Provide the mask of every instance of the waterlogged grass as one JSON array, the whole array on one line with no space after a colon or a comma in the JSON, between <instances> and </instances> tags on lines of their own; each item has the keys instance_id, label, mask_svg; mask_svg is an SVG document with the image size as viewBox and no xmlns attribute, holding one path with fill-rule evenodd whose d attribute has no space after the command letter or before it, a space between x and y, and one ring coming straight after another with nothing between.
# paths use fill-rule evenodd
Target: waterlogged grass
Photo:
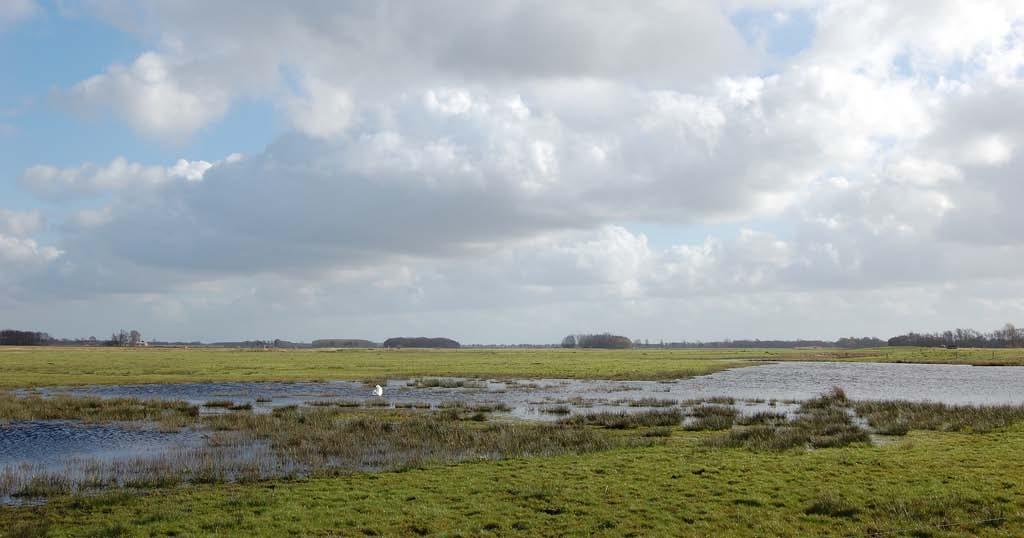
<instances>
[{"instance_id":1,"label":"waterlogged grass","mask_svg":"<svg viewBox=\"0 0 1024 538\"><path fill-rule=\"evenodd\" d=\"M949 405L939 403L894 401L859 402L854 405L857 414L867 419L869 425L879 433L889 435L904 435L911 430L987 432L1024 420L1024 406L1013 406L1009 405L991 406Z\"/></svg>"},{"instance_id":2,"label":"waterlogged grass","mask_svg":"<svg viewBox=\"0 0 1024 538\"><path fill-rule=\"evenodd\" d=\"M690 409L689 414L694 419L686 425L686 429L697 431L702 430L726 430L731 428L738 415L738 411L735 408L718 405L700 405Z\"/></svg>"},{"instance_id":3,"label":"waterlogged grass","mask_svg":"<svg viewBox=\"0 0 1024 538\"><path fill-rule=\"evenodd\" d=\"M380 380L391 378L422 378L422 382L443 386L443 380L453 378L573 378L606 379L669 379L684 378L754 364L750 359L764 358L763 354L743 351L639 350L571 350L551 349L529 350L306 350L252 351L235 349L10 347L0 345L0 387L62 386L67 385L239 381Z\"/></svg>"},{"instance_id":4,"label":"waterlogged grass","mask_svg":"<svg viewBox=\"0 0 1024 538\"><path fill-rule=\"evenodd\" d=\"M488 422L488 413L506 409L500 404L457 405L434 412L398 409L354 409L329 406L279 408L268 414L238 412L199 417L192 426L205 432L207 443L202 446L173 448L156 457L112 461L90 460L69 463L61 470L32 465L5 468L0 473L0 497L34 498L120 487L148 489L173 486L184 483L223 483L317 476L329 476L360 471L387 471L472 460L517 458L603 450L653 442L640 436L627 436L590 428L570 425L503 421Z\"/></svg>"},{"instance_id":5,"label":"waterlogged grass","mask_svg":"<svg viewBox=\"0 0 1024 538\"><path fill-rule=\"evenodd\" d=\"M705 443L710 447L745 448L755 450L782 450L807 447L814 448L840 447L855 444L870 444L870 435L868 431L855 424L849 409L850 403L842 389L837 388L824 395L801 404L795 419L786 421L774 420L767 416L762 417L768 420L748 426L730 429L726 434L710 438Z\"/></svg>"},{"instance_id":6,"label":"waterlogged grass","mask_svg":"<svg viewBox=\"0 0 1024 538\"><path fill-rule=\"evenodd\" d=\"M175 422L188 421L199 415L197 407L178 401L140 400L132 398L108 398L65 396L57 396L45 398L35 394L20 396L12 393L0 391L0 420L80 420L86 422L136 421L141 420Z\"/></svg>"},{"instance_id":7,"label":"waterlogged grass","mask_svg":"<svg viewBox=\"0 0 1024 538\"><path fill-rule=\"evenodd\" d=\"M639 412L609 412L587 413L560 419L558 423L564 425L592 425L612 429L631 429L641 427L658 427L679 425L683 418L683 412L677 408L667 410L655 410Z\"/></svg>"},{"instance_id":8,"label":"waterlogged grass","mask_svg":"<svg viewBox=\"0 0 1024 538\"><path fill-rule=\"evenodd\" d=\"M419 388L458 388L481 389L487 388L487 384L485 381L447 378L420 378L408 382L407 386Z\"/></svg>"},{"instance_id":9,"label":"waterlogged grass","mask_svg":"<svg viewBox=\"0 0 1024 538\"><path fill-rule=\"evenodd\" d=\"M572 413L572 410L569 406L560 404L558 405L545 406L538 409L540 412L545 414L560 415L568 415Z\"/></svg>"},{"instance_id":10,"label":"waterlogged grass","mask_svg":"<svg viewBox=\"0 0 1024 538\"><path fill-rule=\"evenodd\" d=\"M759 452L740 448L707 448L703 441L719 433L671 431L661 444L525 459L490 460L383 473L356 473L337 477L238 484L194 485L155 491L145 495L108 494L94 497L60 498L42 507L0 508L0 527L10 536L41 535L44 530L51 536L278 536L287 535L320 536L510 535L525 536L935 536L1024 536L1024 461L1024 424L988 433L913 431L890 445Z\"/></svg>"},{"instance_id":11,"label":"waterlogged grass","mask_svg":"<svg viewBox=\"0 0 1024 538\"><path fill-rule=\"evenodd\" d=\"M16 483L15 497L51 497L44 507L0 507L0 535L22 536L137 535L463 535L492 534L547 535L814 535L1012 536L1024 533L1024 465L1018 457L1024 447L1024 414L1017 408L971 408L888 402L868 404L849 401L840 389L802 403L794 419L770 411L742 417L733 408L706 402L688 409L654 409L633 413L593 413L569 417L550 425L487 420L486 413L501 410L495 404L444 404L440 410L346 408L335 405L279 408L263 416L244 411L193 419L210 433L210 448L184 453L148 467L136 463L131 476L109 477L92 470L94 486L140 488L145 495L65 496L82 488L61 474L44 474ZM895 410L916 418L905 421L910 432L893 442L874 447L852 417L854 409L869 420ZM687 431L683 419L708 420L706 429L730 429L725 433ZM0 485L14 486L18 476L0 476Z\"/></svg>"},{"instance_id":12,"label":"waterlogged grass","mask_svg":"<svg viewBox=\"0 0 1024 538\"><path fill-rule=\"evenodd\" d=\"M679 401L672 399L660 399L647 397L649 398L643 398L636 400L630 400L627 404L631 407L671 407L677 404Z\"/></svg>"}]
</instances>

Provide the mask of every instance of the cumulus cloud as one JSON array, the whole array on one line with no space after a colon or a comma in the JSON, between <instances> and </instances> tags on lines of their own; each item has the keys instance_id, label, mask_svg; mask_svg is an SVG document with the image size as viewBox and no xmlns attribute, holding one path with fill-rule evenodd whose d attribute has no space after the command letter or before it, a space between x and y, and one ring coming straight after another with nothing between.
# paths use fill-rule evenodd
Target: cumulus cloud
<instances>
[{"instance_id":1,"label":"cumulus cloud","mask_svg":"<svg viewBox=\"0 0 1024 538\"><path fill-rule=\"evenodd\" d=\"M45 220L40 211L14 211L0 208L0 289L13 297L13 287L32 275L45 270L50 263L58 259L63 254L57 247L39 244L32 236L43 231Z\"/></svg>"},{"instance_id":2,"label":"cumulus cloud","mask_svg":"<svg viewBox=\"0 0 1024 538\"><path fill-rule=\"evenodd\" d=\"M756 62L756 55L728 21L728 14L711 3L650 4L627 7L616 2L552 4L535 0L505 0L480 10L468 10L461 2L445 1L427 5L419 2L308 4L300 8L266 2L255 11L250 2L155 2L142 6L118 0L104 0L91 6L99 15L133 32L146 32L163 47L140 55L130 66L112 65L107 71L80 82L66 93L72 101L85 108L113 108L131 125L145 134L175 138L186 135L222 117L233 98L260 94L277 100L291 125L315 137L337 134L348 125L358 97L404 92L408 84L438 84L458 79L494 82L630 77L642 81L700 86L709 75L737 73ZM299 91L289 89L298 78Z\"/></svg>"},{"instance_id":3,"label":"cumulus cloud","mask_svg":"<svg viewBox=\"0 0 1024 538\"><path fill-rule=\"evenodd\" d=\"M16 265L40 264L51 261L60 256L61 252L52 246L41 246L33 239L10 237L0 234L0 261Z\"/></svg>"},{"instance_id":4,"label":"cumulus cloud","mask_svg":"<svg viewBox=\"0 0 1024 538\"><path fill-rule=\"evenodd\" d=\"M191 77L181 75L163 54L149 52L141 55L129 66L113 65L105 72L81 81L66 92L65 97L79 108L97 108L111 110L144 134L175 139L191 133L223 115L229 106L229 95L215 83L204 79L202 75Z\"/></svg>"},{"instance_id":5,"label":"cumulus cloud","mask_svg":"<svg viewBox=\"0 0 1024 538\"><path fill-rule=\"evenodd\" d=\"M326 138L343 133L350 123L353 110L352 98L348 92L343 89L333 87L319 80L309 79L304 82L302 94L286 98L285 106L293 124L296 129L313 137Z\"/></svg>"},{"instance_id":6,"label":"cumulus cloud","mask_svg":"<svg viewBox=\"0 0 1024 538\"><path fill-rule=\"evenodd\" d=\"M45 164L35 165L26 169L20 178L20 183L31 192L43 198L58 199L93 196L102 193L150 189L174 181L197 182L202 180L206 172L217 164L201 160L191 161L179 159L171 166L149 165L130 162L123 157L117 157L108 164L100 166L88 163L79 166L63 168ZM220 162L228 163L238 161L242 156L235 154Z\"/></svg>"},{"instance_id":7,"label":"cumulus cloud","mask_svg":"<svg viewBox=\"0 0 1024 538\"><path fill-rule=\"evenodd\" d=\"M118 192L100 207L76 207L61 229L60 255L23 285L81 295L137 294L150 309L173 311L180 323L244 311L254 327L272 323L256 311L302 311L306 319L351 320L360 315L414 329L424 326L415 313L444 312L438 330L475 316L536 334L522 319L582 319L596 331L650 323L669 332L675 314L714 337L771 336L757 322L783 330L797 320L823 329L853 319L866 331L906 318L906 300L925 305L924 319L943 320L943 309L957 303L986 321L1020 309L991 290L1024 286L1015 270L1024 260L1021 200L1024 87L1024 11L1019 2L874 3L746 0L624 6L619 3L504 1L473 11L456 2L305 4L204 3L159 1L144 5L112 0L95 4L103 16L160 44L127 66L114 66L64 92L84 108L112 109L141 133L166 138L184 137L221 118L237 98L255 96L270 100L290 127L259 153L216 163L182 160L171 166L143 165L120 158L107 165L34 166L21 176L21 184L47 199ZM730 18L756 10L785 22L791 9L816 26L806 49L768 62ZM23 223L0 232L18 238L22 253L36 228ZM733 320L736 333L724 334L714 324ZM638 232L648 226L661 226L661 238Z\"/></svg>"}]
</instances>

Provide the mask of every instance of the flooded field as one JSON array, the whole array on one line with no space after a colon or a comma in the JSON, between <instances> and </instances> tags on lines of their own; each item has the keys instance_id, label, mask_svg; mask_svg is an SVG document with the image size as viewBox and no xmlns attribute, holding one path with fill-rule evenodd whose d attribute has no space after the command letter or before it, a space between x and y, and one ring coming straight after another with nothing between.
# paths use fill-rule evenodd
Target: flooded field
<instances>
[{"instance_id":1,"label":"flooded field","mask_svg":"<svg viewBox=\"0 0 1024 538\"><path fill-rule=\"evenodd\" d=\"M369 431L382 425L359 426L360 431L331 432L339 413L345 409L430 411L461 414L461 420L481 420L500 425L520 423L549 424L553 428L546 435L577 435L563 419L580 416L582 425L598 414L636 416L690 427L724 419L724 427L760 415L771 421L794 419L801 403L841 386L852 401L895 400L949 404L1024 405L1024 369L1012 367L978 367L951 365L792 362L766 364L673 381L609 381L605 380L417 378L387 380L380 398L372 393L375 382L203 383L92 386L18 390L21 396L39 395L45 399L63 395L100 398L130 398L146 401L182 400L201 409L195 427L165 428L146 421L86 423L69 420L19 420L0 423L0 495L2 502L22 502L9 495L15 491L74 492L83 482L102 486L186 480L214 481L303 475L322 468L360 470L388 467L431 458L456 461L479 453L501 454L500 450L469 445L451 450L441 441L431 449L409 444L400 457L390 453L391 447L377 446ZM445 424L446 434L473 439L475 429ZM280 448L309 445L307 428L318 428L316 450ZM536 435L537 429L495 433L504 443L515 436ZM342 453L333 445L361 442L366 450L348 447ZM293 414L296 408L315 412L304 419ZM308 419L320 421L315 426L295 426ZM858 417L853 426L866 428L867 420ZM295 427L287 436L273 430ZM392 435L386 426L377 435ZM736 410L722 415L721 408Z\"/></svg>"},{"instance_id":2,"label":"flooded field","mask_svg":"<svg viewBox=\"0 0 1024 538\"><path fill-rule=\"evenodd\" d=\"M595 405L614 406L648 398L686 400L726 397L747 401L802 400L813 397L836 386L842 387L852 399L926 401L954 404L1024 404L1024 369L1016 367L979 367L959 365L811 362L786 362L739 368L687 379L671 381L622 381L547 379L525 380L469 380L452 378L392 379L384 386L384 399L391 404L429 403L434 405L453 400L469 403L500 402L510 406L512 416L529 419L544 419L539 408L554 402L589 410ZM327 399L359 401L371 398L372 385L340 381L319 383L205 383L91 386L68 389L38 389L45 393L62 393L108 397L131 397L145 399L183 400L199 406L210 401L228 399L240 404L251 404L257 411Z\"/></svg>"}]
</instances>

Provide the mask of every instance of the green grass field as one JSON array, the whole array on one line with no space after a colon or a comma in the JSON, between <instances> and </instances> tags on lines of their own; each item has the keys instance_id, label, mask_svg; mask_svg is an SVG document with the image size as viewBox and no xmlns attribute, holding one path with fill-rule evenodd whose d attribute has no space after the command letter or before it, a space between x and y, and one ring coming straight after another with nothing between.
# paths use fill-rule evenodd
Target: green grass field
<instances>
[{"instance_id":1,"label":"green grass field","mask_svg":"<svg viewBox=\"0 0 1024 538\"><path fill-rule=\"evenodd\" d=\"M343 350L248 351L233 349L177 349L63 348L0 348L0 387L18 387L56 385L222 381L288 381L345 379L368 380L422 376L631 379L683 378L749 364L745 357L757 357L758 353L736 352L693 353L683 351L513 350Z\"/></svg>"},{"instance_id":2,"label":"green grass field","mask_svg":"<svg viewBox=\"0 0 1024 538\"><path fill-rule=\"evenodd\" d=\"M664 446L621 449L580 455L473 463L376 474L356 474L339 478L229 485L189 486L140 496L116 493L93 498L65 499L37 508L0 509L0 525L12 536L195 536L208 535L269 536L403 536L426 535L453 536L504 535L539 536L1024 536L1024 424L1004 430L986 434L916 432L884 446L774 452L702 448L697 441L710 434L676 431Z\"/></svg>"},{"instance_id":3,"label":"green grass field","mask_svg":"<svg viewBox=\"0 0 1024 538\"><path fill-rule=\"evenodd\" d=\"M538 350L342 350L251 351L230 349L139 348L0 348L0 388L60 385L221 381L287 381L343 379L368 380L422 376L446 376L508 378L668 379L689 377L773 360L808 360L935 363L993 365L1024 365L1024 349L991 350L965 349L882 348L853 350L807 349L758 349L670 350L642 349L618 351L542 349Z\"/></svg>"}]
</instances>

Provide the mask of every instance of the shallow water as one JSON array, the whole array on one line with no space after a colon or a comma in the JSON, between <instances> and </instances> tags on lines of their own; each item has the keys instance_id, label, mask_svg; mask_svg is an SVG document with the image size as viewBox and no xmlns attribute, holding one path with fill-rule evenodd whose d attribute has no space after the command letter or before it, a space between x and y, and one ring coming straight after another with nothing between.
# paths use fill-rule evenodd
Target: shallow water
<instances>
[{"instance_id":1,"label":"shallow water","mask_svg":"<svg viewBox=\"0 0 1024 538\"><path fill-rule=\"evenodd\" d=\"M540 407L577 398L605 408L614 401L647 398L686 400L722 396L743 400L801 400L815 397L835 386L842 387L852 399L894 399L916 401L933 401L952 404L1024 404L1024 367L975 367L971 366L877 363L784 362L733 369L688 379L669 381L606 381L557 379L489 381L486 388L429 388L409 386L409 379L392 379L385 386L384 399L391 403L425 402L434 405L453 400L469 403L502 402L513 408L513 415L536 419ZM45 390L50 393L62 392L78 395L184 400L199 405L210 400L225 399L252 404L257 411L326 399L361 401L372 398L371 388L359 382L338 381L311 383L202 383L98 386ZM271 402L257 402L257 398L270 398Z\"/></svg>"},{"instance_id":2,"label":"shallow water","mask_svg":"<svg viewBox=\"0 0 1024 538\"><path fill-rule=\"evenodd\" d=\"M486 381L485 386L453 388L415 386L407 379L388 380L382 397L391 405L406 403L428 403L436 409L442 402L459 401L468 404L504 402L512 411L494 414L497 419L555 420L563 416L542 411L559 404L575 414L603 411L640 412L651 408L629 405L640 399L674 400L687 407L687 401L719 397L734 397L736 407L745 414L765 410L792 413L798 406L791 402L815 397L835 386L842 387L851 398L863 400L891 399L959 404L1024 404L1024 367L978 367L946 365L806 362L783 362L733 369L695 378L667 381L608 381L555 379ZM159 456L173 451L205 446L200 432L163 433L142 424L83 424L72 421L20 421L0 425L0 471L27 464L39 469L59 467L73 461L121 461ZM254 413L269 412L275 407L306 404L318 400L343 400L361 402L373 400L372 387L355 381L306 383L199 383L97 386L33 389L45 395L62 393L87 396L182 400L199 405L211 400L231 400L237 404L252 404ZM208 408L205 413L227 412L223 409ZM281 464L267 456L268 466Z\"/></svg>"},{"instance_id":3,"label":"shallow water","mask_svg":"<svg viewBox=\"0 0 1024 538\"><path fill-rule=\"evenodd\" d=\"M73 458L87 458L104 461L160 455L168 446L196 445L200 440L200 434L185 430L174 433L156 431L147 425L133 424L85 424L74 421L47 420L43 421L13 421L0 426L0 467L28 462L49 467L61 467Z\"/></svg>"}]
</instances>

